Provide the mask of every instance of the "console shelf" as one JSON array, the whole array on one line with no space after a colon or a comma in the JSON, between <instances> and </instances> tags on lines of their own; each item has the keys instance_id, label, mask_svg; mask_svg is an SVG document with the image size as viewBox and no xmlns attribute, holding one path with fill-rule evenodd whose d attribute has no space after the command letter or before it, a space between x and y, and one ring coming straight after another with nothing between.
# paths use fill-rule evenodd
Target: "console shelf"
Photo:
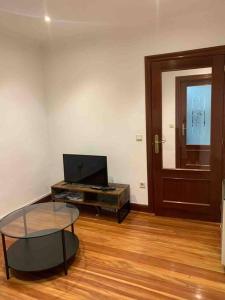
<instances>
[{"instance_id":1,"label":"console shelf","mask_svg":"<svg viewBox=\"0 0 225 300\"><path fill-rule=\"evenodd\" d=\"M109 184L110 187L114 187L116 190L107 191L97 190L85 185L64 183L66 182L62 181L51 187L52 195L52 201L62 201L82 205L93 206L97 208L98 214L101 212L101 209L109 209L115 212L117 219L118 223L121 223L126 216L129 212L130 208L130 189L129 185L123 184L116 184L118 183ZM56 195L63 192L78 192L82 195L80 200L69 200L66 198L56 198Z\"/></svg>"}]
</instances>

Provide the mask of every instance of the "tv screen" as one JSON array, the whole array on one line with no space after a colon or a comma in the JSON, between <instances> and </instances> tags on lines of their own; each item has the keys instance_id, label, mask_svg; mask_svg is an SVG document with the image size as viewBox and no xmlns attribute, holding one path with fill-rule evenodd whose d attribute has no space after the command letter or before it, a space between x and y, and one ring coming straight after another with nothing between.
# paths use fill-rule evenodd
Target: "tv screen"
<instances>
[{"instance_id":1,"label":"tv screen","mask_svg":"<svg viewBox=\"0 0 225 300\"><path fill-rule=\"evenodd\" d=\"M108 186L107 162L107 157L105 156L80 155L74 154L63 154L64 174L64 178L65 182L72 183L77 183L89 185L100 186Z\"/></svg>"}]
</instances>

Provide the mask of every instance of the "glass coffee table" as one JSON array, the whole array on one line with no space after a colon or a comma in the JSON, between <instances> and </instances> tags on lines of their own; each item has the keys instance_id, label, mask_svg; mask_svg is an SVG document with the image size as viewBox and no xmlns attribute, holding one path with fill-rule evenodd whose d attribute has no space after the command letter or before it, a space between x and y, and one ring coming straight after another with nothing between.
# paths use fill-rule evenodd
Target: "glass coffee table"
<instances>
[{"instance_id":1,"label":"glass coffee table","mask_svg":"<svg viewBox=\"0 0 225 300\"><path fill-rule=\"evenodd\" d=\"M67 269L68 261L75 256L80 244L78 238L74 233L74 228L73 223L79 218L79 210L71 204L58 202L47 202L45 203L36 204L24 207L11 213L2 219L0 223L0 232L1 232L6 274L7 279L9 279L9 270L13 269L17 271L30 272L44 271L63 264L65 274L67 274ZM17 239L7 250L6 246L5 237L8 237ZM66 231L66 227L71 227L71 231Z\"/></svg>"}]
</instances>

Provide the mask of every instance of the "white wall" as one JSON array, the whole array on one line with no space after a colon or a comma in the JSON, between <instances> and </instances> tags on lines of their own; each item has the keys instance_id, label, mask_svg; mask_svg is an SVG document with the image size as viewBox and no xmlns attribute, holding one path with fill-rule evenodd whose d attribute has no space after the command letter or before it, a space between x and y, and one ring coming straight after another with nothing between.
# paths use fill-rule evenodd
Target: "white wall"
<instances>
[{"instance_id":1,"label":"white wall","mask_svg":"<svg viewBox=\"0 0 225 300\"><path fill-rule=\"evenodd\" d=\"M118 45L110 42L102 42L98 44L77 46L74 44L59 48L52 48L47 54L46 60L48 105L50 138L52 158L51 175L51 184L63 178L62 153L72 153L102 155L108 155L108 165L109 181L131 184L132 201L147 204L147 189L139 189L139 182L147 182L146 159L145 128L144 81L143 56L140 60L135 47L129 43L122 42ZM135 142L136 134L143 134L144 142Z\"/></svg>"},{"instance_id":2,"label":"white wall","mask_svg":"<svg viewBox=\"0 0 225 300\"><path fill-rule=\"evenodd\" d=\"M47 125L46 109L44 104L43 85L43 77L42 56L38 46L32 46L31 43L13 36L4 36L1 32L0 39L0 142L0 217L28 203L30 203L48 192L49 188L48 175L47 176L48 166Z\"/></svg>"}]
</instances>

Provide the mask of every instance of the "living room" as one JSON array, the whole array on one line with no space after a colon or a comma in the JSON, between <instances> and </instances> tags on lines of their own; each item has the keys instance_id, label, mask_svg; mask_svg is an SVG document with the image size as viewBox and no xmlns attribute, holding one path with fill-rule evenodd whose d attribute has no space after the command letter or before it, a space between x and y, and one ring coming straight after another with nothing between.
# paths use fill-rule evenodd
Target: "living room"
<instances>
[{"instance_id":1,"label":"living room","mask_svg":"<svg viewBox=\"0 0 225 300\"><path fill-rule=\"evenodd\" d=\"M8 251L18 241L32 240L34 233L57 225L63 233L66 222L71 240L76 235L76 254L71 262L61 255L62 266L39 272L21 272L10 267L10 258L3 250L0 255L0 299L204 299L223 299L225 294L224 274L221 241L221 215L223 168L223 99L220 107L214 99L224 98L224 57L225 53L224 14L225 5L223 0L159 1L125 1L17 0L0 0L0 101L1 105L0 170L1 183L0 196L0 228L3 236L1 249ZM175 117L179 112L174 95L173 110L164 104L163 82L165 73L183 72L175 77L200 76L190 80L205 80L212 88L212 106L210 148L201 141L197 150L190 147L181 151L196 152L195 166L184 167L179 165L178 150L178 130L181 134L188 128L188 124L179 123ZM88 186L77 187L76 179L65 180L64 154L82 155L84 159L91 157L104 157L107 170L107 183L88 182ZM68 201L56 201L56 205L65 205L63 214L59 216L57 212L49 218L38 215L36 219L29 219L31 206L54 205L52 194L58 189L78 192L93 198L90 205ZM197 114L192 116L192 127L202 121L207 124L207 112L201 115L199 107ZM12 215L19 210L19 225L11 224ZM116 206L106 205L109 196L115 196ZM124 215L118 219L118 212L128 203ZM159 166L165 159L168 164L174 162L173 167ZM125 203L118 199L129 189ZM48 221L58 217L61 223L54 224ZM67 243L59 250L66 255ZM100 195L106 196L106 201L99 200ZM103 191L106 186L116 190ZM67 216L69 212L73 219L69 222ZM26 220L20 215L25 210ZM173 147L166 148L172 140ZM59 181L66 185L58 187ZM162 108L156 105L162 101Z\"/></svg>"}]
</instances>

